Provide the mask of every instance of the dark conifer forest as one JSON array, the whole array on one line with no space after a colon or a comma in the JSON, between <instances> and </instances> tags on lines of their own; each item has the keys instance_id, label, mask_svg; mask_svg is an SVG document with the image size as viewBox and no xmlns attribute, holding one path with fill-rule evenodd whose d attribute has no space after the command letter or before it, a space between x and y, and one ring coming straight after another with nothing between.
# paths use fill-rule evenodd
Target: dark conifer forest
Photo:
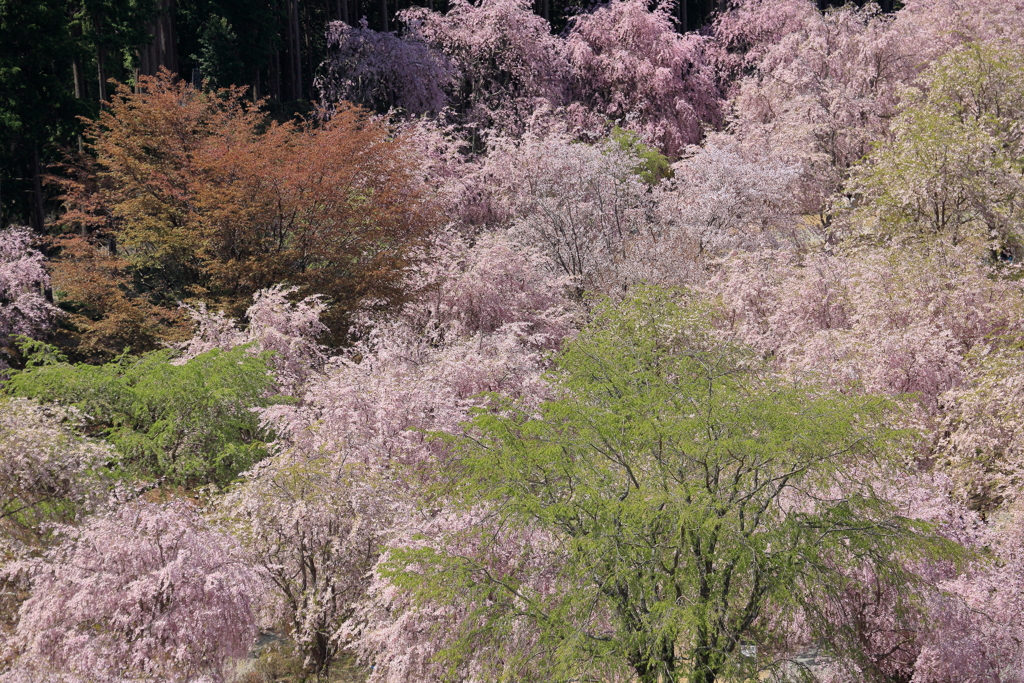
<instances>
[{"instance_id":1,"label":"dark conifer forest","mask_svg":"<svg viewBox=\"0 0 1024 683\"><path fill-rule=\"evenodd\" d=\"M582 4L551 0L0 0L0 683L1024 683L1024 1L620 0Z\"/></svg>"}]
</instances>

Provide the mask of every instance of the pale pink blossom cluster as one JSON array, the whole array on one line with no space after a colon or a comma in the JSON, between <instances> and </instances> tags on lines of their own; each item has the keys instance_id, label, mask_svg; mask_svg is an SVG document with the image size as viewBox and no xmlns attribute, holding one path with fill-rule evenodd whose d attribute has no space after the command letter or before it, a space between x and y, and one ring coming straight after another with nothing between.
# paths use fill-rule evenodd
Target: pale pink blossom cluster
<instances>
[{"instance_id":1,"label":"pale pink blossom cluster","mask_svg":"<svg viewBox=\"0 0 1024 683\"><path fill-rule=\"evenodd\" d=\"M138 681L180 682L204 680L213 682L226 680L234 661L246 655L258 630L252 599L263 587L260 577L239 558L237 544L228 536L210 528L192 505L183 501L156 503L137 501L91 518L80 526L60 529L68 539L48 552L42 559L7 569L31 571L29 598L20 606L17 629L3 646L5 656L17 655L13 668L0 676L5 683L47 681L72 683Z\"/></svg>"},{"instance_id":2,"label":"pale pink blossom cluster","mask_svg":"<svg viewBox=\"0 0 1024 683\"><path fill-rule=\"evenodd\" d=\"M901 246L884 249L867 249L844 255L815 254L799 255L788 250L741 255L729 260L708 287L722 298L726 312L725 323L739 338L767 356L787 372L813 374L837 386L884 394L915 394L920 406L933 415L942 409L943 393L963 385L968 371L966 355L993 335L1024 331L1024 291L1016 280L992 277L992 267L979 261L968 247L919 246L914 251Z\"/></svg>"},{"instance_id":3,"label":"pale pink blossom cluster","mask_svg":"<svg viewBox=\"0 0 1024 683\"><path fill-rule=\"evenodd\" d=\"M964 574L947 564L910 561L909 568L933 586L923 606L901 617L893 610L900 587L879 581L876 595L840 595L824 609L835 610L835 622L861 624L867 663L833 667L831 681L863 680L866 665L917 681L1020 681L1024 627L1018 612L1024 591L1018 509L1021 480L1021 335L1024 331L1024 291L1019 281L979 259L969 246L916 245L913 252L904 246L866 248L841 255L798 255L786 251L733 256L708 286L725 305L724 327L796 377L814 376L845 390L911 396L913 408L904 418L925 436L918 462L923 486L904 478L897 483L877 478L877 485L910 516L939 526L945 536L980 554Z\"/></svg>"},{"instance_id":4,"label":"pale pink blossom cluster","mask_svg":"<svg viewBox=\"0 0 1024 683\"><path fill-rule=\"evenodd\" d=\"M613 0L576 16L561 36L523 0L453 1L445 14L416 7L402 12L400 34L331 24L322 91L326 106L346 100L421 116L404 122L403 134L423 151L420 168L451 224L434 232L405 273L409 300L393 310L365 312L352 321L353 344L333 357L318 342L325 303L315 296L294 302L295 288L280 286L258 292L243 324L201 305L190 309L197 331L175 362L242 345L271 354L279 392L295 398L261 410L262 423L278 435L271 454L202 510L163 491L141 498L113 495L103 475L112 450L75 432L73 413L18 400L0 401L0 606L16 604L14 622L1 622L0 682L226 681L252 647L258 625L271 624L296 645L308 673L325 676L343 650L358 655L375 683L487 679L510 663L483 646L450 672L438 658L456 635L485 627L479 608L495 602L469 590L444 604L416 601L388 578L387 561L398 552L438 545L516 580L522 595L503 606L505 651L542 663L541 645L526 616L535 605L554 605L567 581L559 540L529 528L488 528L486 504L466 513L425 504L418 486L435 481L472 412L511 398L535 407L553 391L544 378L551 357L588 318L588 292L618 297L641 283L688 287L706 302L718 334L754 349L786 380L893 397L909 406L899 425L921 432L900 476L852 461L841 471L850 491L869 486L901 512L970 550L965 563L925 556L902 557L904 571L880 577L866 567L846 568L849 584L807 587L807 602L787 612L786 658L814 645L810 634L829 621L862 656L827 667L823 680L997 683L1024 681L1024 500L1024 287L1016 269L968 240L872 233L856 226L881 197L850 183L865 155L913 147L907 113L935 92L934 72L962 54L1003 55L1024 45L1023 0L907 0L896 14L849 6L820 13L808 0L738 0L702 34L678 34L668 9L636 0ZM44 260L23 228L0 232L0 346L16 334L44 335L58 312L46 301ZM973 172L995 157L982 144L976 166L948 165L950 174L1008 198L1007 224L1019 215L1019 167L1008 162L996 175ZM1020 143L1018 84L1005 78L986 105L962 111L998 126L1007 150ZM898 187L912 204L928 184L944 202L952 184L929 185L927 173ZM814 500L795 495L782 503L796 513ZM922 600L905 602L906 581L914 581ZM638 134L635 140L610 135L616 125ZM629 680L622 670L607 670L604 681ZM589 630L600 634L605 615L595 614ZM542 676L526 663L522 678Z\"/></svg>"},{"instance_id":5,"label":"pale pink blossom cluster","mask_svg":"<svg viewBox=\"0 0 1024 683\"><path fill-rule=\"evenodd\" d=\"M220 311L210 312L202 302L195 307L186 307L196 327L193 337L179 345L183 354L174 363L182 363L213 349L227 350L243 344L252 344L253 353L271 352L278 385L283 393L290 393L298 388L306 378L323 366L327 359L324 348L316 341L328 328L318 319L327 306L319 295L309 296L295 303L287 298L299 288L278 285L271 288L257 292L245 314L248 324L244 330L239 328L237 322Z\"/></svg>"},{"instance_id":6,"label":"pale pink blossom cluster","mask_svg":"<svg viewBox=\"0 0 1024 683\"><path fill-rule=\"evenodd\" d=\"M305 667L316 673L327 673L344 641L337 636L338 629L353 615L353 606L363 595L369 572L375 562L387 505L383 491L375 490L371 479L355 467L336 462L326 454L319 456L286 451L262 462L246 474L242 482L217 503L219 515L244 547L247 564L258 569L267 581L264 593L258 597L258 608L266 623L281 625L303 655Z\"/></svg>"},{"instance_id":7,"label":"pale pink blossom cluster","mask_svg":"<svg viewBox=\"0 0 1024 683\"><path fill-rule=\"evenodd\" d=\"M958 674L964 680L1007 683L1019 683L1024 680L1024 626L1020 618L1024 605L1024 521L1019 507L1014 506L1003 511L990 520L987 526L979 530L974 540L976 547L983 549L983 554L968 572L939 584L940 591L931 596L928 606L929 620L924 624L921 651L916 661L912 679L914 683L941 683Z\"/></svg>"},{"instance_id":8,"label":"pale pink blossom cluster","mask_svg":"<svg viewBox=\"0 0 1024 683\"><path fill-rule=\"evenodd\" d=\"M686 145L699 143L705 126L718 126L722 120L723 100L707 54L713 50L707 38L696 33L680 34L674 27L670 6L658 5L652 12L648 3L638 0L613 0L573 18L567 33L566 48L572 70L573 102L578 107L583 107L640 134L642 138L672 156L678 155Z\"/></svg>"},{"instance_id":9,"label":"pale pink blossom cluster","mask_svg":"<svg viewBox=\"0 0 1024 683\"><path fill-rule=\"evenodd\" d=\"M735 116L730 127L741 143L768 151L779 161L799 165L801 173L801 195L805 213L819 213L843 183L850 167L870 150L872 143L886 136L890 119L895 115L902 91L914 80L925 62L918 41L900 24L869 9L856 9L851 6L823 14L791 8L784 32L769 43L752 47L756 60L754 74L739 81L735 87ZM750 18L757 24L766 19L761 13L753 13ZM734 40L741 27L729 26L729 37ZM757 35L757 25L745 31ZM792 2L783 5L798 5L806 7L806 3Z\"/></svg>"},{"instance_id":10,"label":"pale pink blossom cluster","mask_svg":"<svg viewBox=\"0 0 1024 683\"><path fill-rule=\"evenodd\" d=\"M573 282L569 275L559 275L544 252L536 247L521 243L508 234L500 231L484 233L472 239L450 229L438 232L420 258L420 263L410 275L409 284L417 296L401 311L401 319L433 342L440 342L446 339L464 339L480 334L489 335L510 324L525 332L527 344L541 348L555 348L575 327L574 307L566 300L566 292Z\"/></svg>"},{"instance_id":11,"label":"pale pink blossom cluster","mask_svg":"<svg viewBox=\"0 0 1024 683\"><path fill-rule=\"evenodd\" d=\"M563 136L541 138L528 135L517 141L500 141L489 156L483 170L497 204L507 217L513 233L522 241L543 250L561 273L572 278L578 288L593 288L598 277L611 266L615 256L632 236L647 231L653 206L652 197L635 171L636 158L611 142L598 145L575 143Z\"/></svg>"},{"instance_id":12,"label":"pale pink blossom cluster","mask_svg":"<svg viewBox=\"0 0 1024 683\"><path fill-rule=\"evenodd\" d=\"M950 588L961 575L961 570L952 560L908 555L901 558L905 574L881 575L864 566L844 568L841 573L857 580L830 592L807 586L814 620L827 624L825 632L837 640L843 640L861 656L851 659L830 661L821 673L821 680L831 683L852 683L882 676L892 680L918 680L928 668L926 653L938 646L934 604L963 601L963 596ZM905 517L931 525L945 538L975 551L982 548L986 527L977 514L954 499L952 479L943 473L924 471L893 477L895 473L854 466L846 475L870 485ZM906 600L908 581L914 581L924 600ZM944 669L944 676L955 671L971 676L979 671L969 665ZM1008 589L1021 590L1024 586L1018 583ZM806 623L807 616L798 617L798 623ZM1011 624L1010 630L1021 630Z\"/></svg>"},{"instance_id":13,"label":"pale pink blossom cluster","mask_svg":"<svg viewBox=\"0 0 1024 683\"><path fill-rule=\"evenodd\" d=\"M959 45L967 43L1008 41L1024 46L1024 27L1019 20L1024 8L1022 0L905 0L903 9L898 13L896 21L908 27L918 42L919 48L927 50L927 57L933 59Z\"/></svg>"},{"instance_id":14,"label":"pale pink blossom cluster","mask_svg":"<svg viewBox=\"0 0 1024 683\"><path fill-rule=\"evenodd\" d=\"M716 49L710 53L717 78L726 85L733 84L756 68L765 53L786 36L817 20L815 4L806 0L744 0L734 3L730 11L718 14L714 19L712 30Z\"/></svg>"},{"instance_id":15,"label":"pale pink blossom cluster","mask_svg":"<svg viewBox=\"0 0 1024 683\"><path fill-rule=\"evenodd\" d=\"M326 63L328 75L320 82L322 97L328 105L344 98L376 106L400 106L414 113L437 112L447 103L446 117L471 131L470 138L476 144L490 132L519 135L542 119L554 117L586 138L608 132L614 123L634 131L672 155L701 139L703 126L721 124L723 99L710 64L713 43L706 36L678 34L667 8L650 9L642 0L617 0L574 17L563 38L552 34L549 23L533 12L527 0L484 0L478 3L455 0L444 14L416 6L398 13L405 30L401 37L331 24L327 41L336 48Z\"/></svg>"},{"instance_id":16,"label":"pale pink blossom cluster","mask_svg":"<svg viewBox=\"0 0 1024 683\"><path fill-rule=\"evenodd\" d=\"M82 418L75 411L54 405L41 405L25 399L0 399L0 572L4 562L26 557L37 551L45 541L51 524L73 522L101 505L106 499L109 488L102 471L114 458L114 451L108 444L80 437L76 430ZM4 592L4 580L0 578L0 593Z\"/></svg>"},{"instance_id":17,"label":"pale pink blossom cluster","mask_svg":"<svg viewBox=\"0 0 1024 683\"><path fill-rule=\"evenodd\" d=\"M359 633L374 567L387 540L407 531L415 504L407 489L411 473L426 475L445 457L445 446L432 432L458 433L473 409L490 401L483 392L535 396L545 391L540 375L545 365L545 349L556 348L573 329L574 304L566 297L566 279L553 271L540 251L519 245L504 234L484 234L473 240L450 231L441 233L408 279L418 295L398 313L380 320L368 315L362 322L363 340L306 381L299 405L271 407L263 412L264 421L280 436L276 454L253 470L218 506L256 562L276 586L267 609L285 622L312 670L325 671L336 654Z\"/></svg>"},{"instance_id":18,"label":"pale pink blossom cluster","mask_svg":"<svg viewBox=\"0 0 1024 683\"><path fill-rule=\"evenodd\" d=\"M45 270L43 254L32 247L33 237L29 229L20 227L11 227L0 231L0 370L7 366L4 359L12 350L13 336L21 335L39 339L51 330L59 314L59 310L45 297L45 290L50 286L49 276Z\"/></svg>"},{"instance_id":19,"label":"pale pink blossom cluster","mask_svg":"<svg viewBox=\"0 0 1024 683\"><path fill-rule=\"evenodd\" d=\"M506 325L494 334L435 348L398 325L380 329L357 358L337 358L318 381L309 383L301 406L272 408L265 413L265 419L281 436L278 454L256 467L223 502L224 514L234 520L237 534L276 583L274 612L282 616L314 669L323 668L346 641L346 626L363 600L381 545L407 522L415 499L409 495L407 478L414 472L428 473L444 455L444 446L428 432L456 432L471 408L486 400L476 395L483 391L515 392L539 388L540 352L525 347L520 329Z\"/></svg>"},{"instance_id":20,"label":"pale pink blossom cluster","mask_svg":"<svg viewBox=\"0 0 1024 683\"><path fill-rule=\"evenodd\" d=\"M920 85L920 75L929 65L960 45L981 41L1024 45L1024 31L1019 20L1021 3L996 0L909 0L896 15L884 15L871 3L860 10L851 5L821 13L805 0L744 0L732 11L720 15L713 26L718 48L712 53L723 87L730 92L734 111L728 127L741 144L769 150L778 161L801 165L802 197L805 213L818 213L837 201L832 195L844 184L851 166L872 149L873 144L890 136L890 125L906 95Z\"/></svg>"},{"instance_id":21,"label":"pale pink blossom cluster","mask_svg":"<svg viewBox=\"0 0 1024 683\"><path fill-rule=\"evenodd\" d=\"M528 0L485 0L476 4L460 0L454 0L445 14L414 6L400 13L398 18L405 25L407 38L424 43L448 59L459 72L451 96L451 105L463 115L458 118L477 129L493 127L520 132L524 123L538 106L545 104L563 105L567 98L567 61L558 38L552 35L547 21L533 13Z\"/></svg>"},{"instance_id":22,"label":"pale pink blossom cluster","mask_svg":"<svg viewBox=\"0 0 1024 683\"><path fill-rule=\"evenodd\" d=\"M616 257L613 271L617 287L606 281L602 291L612 292L640 282L670 286L691 286L701 284L716 271L722 258L735 251L751 251L798 245L805 241L805 229L801 227L795 192L799 170L797 166L780 162L768 156L759 156L735 144L729 136L717 134L709 137L703 146L688 148L688 156L673 166L674 178L660 184L653 193L654 217L646 229L633 231Z\"/></svg>"}]
</instances>

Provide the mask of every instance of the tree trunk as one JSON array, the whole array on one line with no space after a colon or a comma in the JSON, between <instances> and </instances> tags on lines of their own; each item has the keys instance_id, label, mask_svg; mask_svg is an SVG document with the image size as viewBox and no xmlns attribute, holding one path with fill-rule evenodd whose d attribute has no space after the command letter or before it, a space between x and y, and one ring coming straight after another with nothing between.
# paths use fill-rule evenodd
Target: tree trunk
<instances>
[{"instance_id":1,"label":"tree trunk","mask_svg":"<svg viewBox=\"0 0 1024 683\"><path fill-rule=\"evenodd\" d=\"M675 655L675 644L670 640L661 640L653 647L657 657L654 660L648 652L638 650L629 657L629 663L636 673L641 683L677 683ZM713 678L706 683L713 683Z\"/></svg>"},{"instance_id":2,"label":"tree trunk","mask_svg":"<svg viewBox=\"0 0 1024 683\"><path fill-rule=\"evenodd\" d=\"M98 98L101 105L107 100L106 77L105 69L106 47L102 44L104 32L104 24L101 16L93 16L93 26L96 36L96 50L98 93Z\"/></svg>"},{"instance_id":3,"label":"tree trunk","mask_svg":"<svg viewBox=\"0 0 1024 683\"><path fill-rule=\"evenodd\" d=\"M638 656L630 658L630 664L636 673L640 683L661 683L659 673L656 667L650 667L645 658Z\"/></svg>"},{"instance_id":4,"label":"tree trunk","mask_svg":"<svg viewBox=\"0 0 1024 683\"><path fill-rule=\"evenodd\" d=\"M84 76L81 65L77 58L72 60L72 71L74 83L74 95L76 99L80 99L83 97L84 89Z\"/></svg>"},{"instance_id":5,"label":"tree trunk","mask_svg":"<svg viewBox=\"0 0 1024 683\"><path fill-rule=\"evenodd\" d=\"M105 47L97 47L97 74L99 99L101 106L107 101L106 78L104 65L106 53Z\"/></svg>"},{"instance_id":6,"label":"tree trunk","mask_svg":"<svg viewBox=\"0 0 1024 683\"><path fill-rule=\"evenodd\" d=\"M301 51L300 29L298 9L298 0L288 0L288 36L289 78L290 82L289 95L291 100L300 100L303 96L301 66Z\"/></svg>"},{"instance_id":7,"label":"tree trunk","mask_svg":"<svg viewBox=\"0 0 1024 683\"><path fill-rule=\"evenodd\" d=\"M709 641L706 630L701 634L702 629L698 627L698 634L697 641L703 645L698 648L693 661L693 668L694 672L690 678L690 683L715 683L717 676L722 666L722 655Z\"/></svg>"},{"instance_id":8,"label":"tree trunk","mask_svg":"<svg viewBox=\"0 0 1024 683\"><path fill-rule=\"evenodd\" d=\"M79 59L76 58L72 60L72 72L74 83L74 96L76 100L82 99L84 92L84 74ZM84 152L84 147L82 135L78 133L77 138L77 145L78 153L81 154Z\"/></svg>"},{"instance_id":9,"label":"tree trunk","mask_svg":"<svg viewBox=\"0 0 1024 683\"><path fill-rule=\"evenodd\" d=\"M280 66L281 56L279 50L275 50L271 58L269 68L269 85L270 95L273 100L278 102L282 101L281 76L281 70Z\"/></svg>"},{"instance_id":10,"label":"tree trunk","mask_svg":"<svg viewBox=\"0 0 1024 683\"><path fill-rule=\"evenodd\" d=\"M637 661L631 665L635 672L640 683L676 683L677 679L673 668L666 672L662 667L656 666L651 666L647 663Z\"/></svg>"},{"instance_id":11,"label":"tree trunk","mask_svg":"<svg viewBox=\"0 0 1024 683\"><path fill-rule=\"evenodd\" d=\"M387 0L381 0L380 4L381 16L381 21L382 31L386 33L389 29L388 24L388 13Z\"/></svg>"},{"instance_id":12,"label":"tree trunk","mask_svg":"<svg viewBox=\"0 0 1024 683\"><path fill-rule=\"evenodd\" d=\"M33 180L32 185L33 193L32 216L32 228L39 234L43 234L45 229L45 218L43 192L41 178L42 172L40 160L38 143L33 145L33 155L32 164Z\"/></svg>"},{"instance_id":13,"label":"tree trunk","mask_svg":"<svg viewBox=\"0 0 1024 683\"><path fill-rule=\"evenodd\" d=\"M158 13L148 28L151 39L150 43L139 50L139 70L141 74L152 76L157 74L161 67L174 73L178 72L177 38L174 17L175 8L174 0L160 0Z\"/></svg>"}]
</instances>

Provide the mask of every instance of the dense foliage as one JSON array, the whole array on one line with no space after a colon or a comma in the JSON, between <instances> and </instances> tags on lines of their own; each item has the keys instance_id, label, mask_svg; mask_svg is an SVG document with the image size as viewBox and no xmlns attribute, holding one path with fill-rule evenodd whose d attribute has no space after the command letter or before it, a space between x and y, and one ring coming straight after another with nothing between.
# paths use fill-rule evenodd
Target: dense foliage
<instances>
[{"instance_id":1,"label":"dense foliage","mask_svg":"<svg viewBox=\"0 0 1024 683\"><path fill-rule=\"evenodd\" d=\"M114 512L94 517L81 527L67 530L68 539L27 570L32 572L31 596L21 605L17 632L4 646L20 654L16 668L4 675L4 680L25 680L41 674L52 680L138 680L153 681L224 680L234 659L244 655L255 632L253 594L260 588L259 577L233 557L233 539L209 528L193 508L181 501L161 504L137 502L121 506Z\"/></svg>"},{"instance_id":2,"label":"dense foliage","mask_svg":"<svg viewBox=\"0 0 1024 683\"><path fill-rule=\"evenodd\" d=\"M0 682L411 683L586 680L604 683L765 680L835 683L1024 683L1024 306L1021 118L1024 112L1024 0L911 0L843 5L807 0L611 0L582 8L551 0L429 0L425 3L191 0L0 3Z\"/></svg>"},{"instance_id":3,"label":"dense foliage","mask_svg":"<svg viewBox=\"0 0 1024 683\"><path fill-rule=\"evenodd\" d=\"M46 298L46 291L51 280L43 264L44 260L43 254L31 247L32 234L26 229L9 228L0 233L0 368L5 367L11 356L15 354L14 343L18 336L38 337L47 333L54 324L58 311Z\"/></svg>"},{"instance_id":4,"label":"dense foliage","mask_svg":"<svg viewBox=\"0 0 1024 683\"><path fill-rule=\"evenodd\" d=\"M392 136L386 125L352 108L338 109L324 125L271 123L236 90L204 94L164 73L159 78L144 78L145 93L139 95L122 86L89 132L95 157L66 188L69 211L61 220L111 248L117 244L126 262L123 286L150 304L167 308L184 298L197 296L222 305L238 316L254 292L288 280L306 292L327 295L334 304L326 319L335 332L343 332L344 313L366 299L391 301L400 296L400 274L419 235L432 224L431 210L420 198L423 191L415 175L408 145ZM96 273L96 256L70 253L75 267L62 271L56 283L69 306L83 306L81 271ZM105 318L113 336L120 331L115 307L77 315Z\"/></svg>"},{"instance_id":5,"label":"dense foliage","mask_svg":"<svg viewBox=\"0 0 1024 683\"><path fill-rule=\"evenodd\" d=\"M54 356L52 348L44 348L29 356L32 366L11 378L6 386L8 393L76 408L83 415L86 431L105 437L119 451L118 463L133 474L163 479L172 484L194 485L212 481L224 484L265 456L271 435L262 429L252 408L277 401L266 394L273 384L268 355L256 356L243 346L230 351L211 350L182 364L173 364L173 351L155 351L136 358L125 354L104 365L69 364Z\"/></svg>"},{"instance_id":6,"label":"dense foliage","mask_svg":"<svg viewBox=\"0 0 1024 683\"><path fill-rule=\"evenodd\" d=\"M883 233L920 232L949 235L954 242L973 239L991 240L993 248L1005 257L1021 258L1017 232L1024 217L1024 187L1021 176L1024 159L1019 121L1024 111L1024 61L1017 45L1001 42L964 45L936 62L924 76L923 92L905 103L892 123L892 138L872 153L850 189L871 199L869 211Z\"/></svg>"},{"instance_id":7,"label":"dense foliage","mask_svg":"<svg viewBox=\"0 0 1024 683\"><path fill-rule=\"evenodd\" d=\"M870 582L901 585L908 595L915 579L901 564L935 554L943 545L881 497L872 482L893 472L884 403L873 398L851 397L773 382L753 355L718 338L708 326L710 310L680 305L671 293L644 292L616 307L606 304L555 361L552 373L556 397L537 406L503 406L473 419L473 435L456 456L443 501L477 519L432 539L425 549L394 549L382 572L414 595L469 605L441 660L474 659L498 678L530 674L556 680L591 670L598 678L631 668L640 681L707 681L751 674L758 668L742 658L740 646L755 635L763 650L778 647L800 612L814 634L820 632L819 592L870 590ZM511 564L491 547L509 534L530 539ZM894 610L904 597L894 593Z\"/></svg>"}]
</instances>

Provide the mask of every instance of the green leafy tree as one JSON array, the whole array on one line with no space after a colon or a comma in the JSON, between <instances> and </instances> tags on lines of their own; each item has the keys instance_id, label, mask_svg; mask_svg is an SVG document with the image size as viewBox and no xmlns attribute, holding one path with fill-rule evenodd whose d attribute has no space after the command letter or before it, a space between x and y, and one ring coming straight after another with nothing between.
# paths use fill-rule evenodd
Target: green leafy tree
<instances>
[{"instance_id":1,"label":"green leafy tree","mask_svg":"<svg viewBox=\"0 0 1024 683\"><path fill-rule=\"evenodd\" d=\"M127 353L104 365L70 364L53 348L38 342L26 342L21 348L29 360L29 367L13 376L6 386L7 393L77 408L86 418L85 431L106 437L117 449L120 466L130 475L161 478L172 484L190 487L209 483L226 484L266 455L271 434L262 428L253 409L283 400L269 397L275 382L270 371L270 353L254 355L246 345L227 351L215 349L179 364L173 362L175 353L164 349L132 358Z\"/></svg>"},{"instance_id":2,"label":"green leafy tree","mask_svg":"<svg viewBox=\"0 0 1024 683\"><path fill-rule=\"evenodd\" d=\"M802 629L804 640L828 632L837 651L844 641L834 624L815 624L830 612L821 606L850 590L881 584L900 587L893 609L911 606L916 577L905 569L908 561L958 554L955 547L933 535L927 525L904 517L875 488L895 470L901 434L885 427L889 403L873 397L850 397L781 382L747 351L720 340L708 324L710 312L660 290L645 290L620 306L600 305L593 323L557 357L552 379L557 397L536 407L506 403L473 419L470 438L459 441L441 499L476 523L392 551L384 575L422 602L452 604L466 616L448 631L440 657L457 670L469 657L495 664L495 680L522 680L524 671L547 680L585 680L609 669L645 682L745 680L758 668L741 646L755 642L768 657L787 653L787 639ZM501 544L513 537L532 539L517 554L501 551Z\"/></svg>"},{"instance_id":3,"label":"green leafy tree","mask_svg":"<svg viewBox=\"0 0 1024 683\"><path fill-rule=\"evenodd\" d=\"M672 177L672 170L667 158L657 149L643 143L637 133L615 126L609 137L615 143L624 151L636 157L640 161L634 170L647 185L654 185L663 179Z\"/></svg>"},{"instance_id":4,"label":"green leafy tree","mask_svg":"<svg viewBox=\"0 0 1024 683\"><path fill-rule=\"evenodd\" d=\"M861 214L883 234L947 235L955 241L976 240L988 241L998 250L1020 257L1024 211L1024 134L1019 123L1024 113L1024 57L1013 44L968 44L939 60L924 74L922 91L910 95L892 125L892 139L879 146L855 172L849 190L867 200Z\"/></svg>"},{"instance_id":5,"label":"green leafy tree","mask_svg":"<svg viewBox=\"0 0 1024 683\"><path fill-rule=\"evenodd\" d=\"M211 15L200 32L201 52L197 59L202 73L214 86L245 83L244 64L238 53L238 37L227 18Z\"/></svg>"}]
</instances>

